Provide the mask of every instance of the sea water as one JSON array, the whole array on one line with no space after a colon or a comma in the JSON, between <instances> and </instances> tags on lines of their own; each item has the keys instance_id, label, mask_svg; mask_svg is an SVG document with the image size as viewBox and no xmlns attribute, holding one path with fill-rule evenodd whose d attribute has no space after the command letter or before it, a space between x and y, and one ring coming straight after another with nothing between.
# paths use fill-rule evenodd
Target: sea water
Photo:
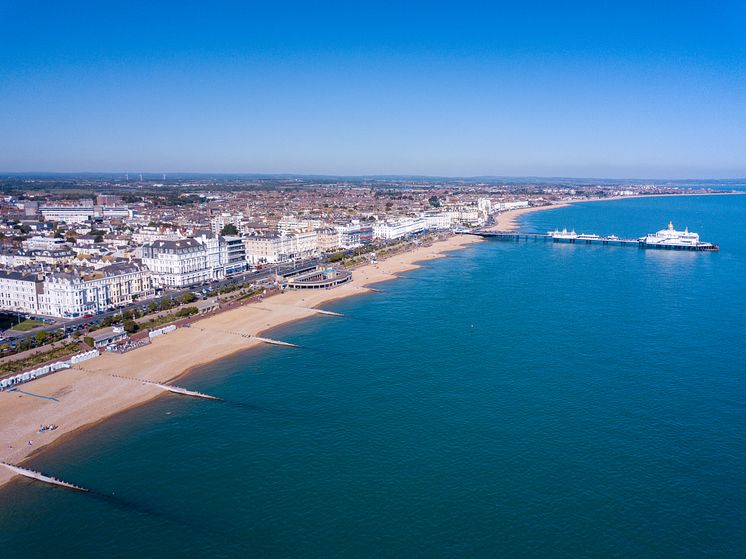
<instances>
[{"instance_id":1,"label":"sea water","mask_svg":"<svg viewBox=\"0 0 746 559\"><path fill-rule=\"evenodd\" d=\"M664 228L670 220L721 246L719 254L531 242L483 241L380 286L383 292L342 300L327 306L345 317L319 316L272 331L272 337L297 343L303 348L266 347L230 357L181 380L179 384L227 399L222 403L168 396L109 420L32 461L32 467L91 489L87 495L19 479L0 492L0 557L656 557L746 557L746 196L647 198L584 204L525 216L523 229L541 232L564 227L582 232L634 237Z\"/></svg>"}]
</instances>

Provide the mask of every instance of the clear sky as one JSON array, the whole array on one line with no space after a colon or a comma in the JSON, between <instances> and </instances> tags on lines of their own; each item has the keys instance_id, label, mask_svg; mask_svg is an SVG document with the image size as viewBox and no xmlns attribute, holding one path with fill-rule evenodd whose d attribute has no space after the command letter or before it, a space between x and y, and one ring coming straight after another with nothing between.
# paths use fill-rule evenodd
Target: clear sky
<instances>
[{"instance_id":1,"label":"clear sky","mask_svg":"<svg viewBox=\"0 0 746 559\"><path fill-rule=\"evenodd\" d=\"M746 177L746 3L742 1L620 1L492 2L265 0L260 2L99 0L95 2L0 0L0 171L78 171L477 175L684 178Z\"/></svg>"}]
</instances>

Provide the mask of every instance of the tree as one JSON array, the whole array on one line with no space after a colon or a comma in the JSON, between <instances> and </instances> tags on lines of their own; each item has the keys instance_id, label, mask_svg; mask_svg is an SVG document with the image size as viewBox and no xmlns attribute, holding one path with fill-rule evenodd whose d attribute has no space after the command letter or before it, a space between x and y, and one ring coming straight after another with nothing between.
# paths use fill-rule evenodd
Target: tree
<instances>
[{"instance_id":1,"label":"tree","mask_svg":"<svg viewBox=\"0 0 746 559\"><path fill-rule=\"evenodd\" d=\"M105 240L104 239L102 235L96 235L95 239L94 240L95 243L101 243Z\"/></svg>"},{"instance_id":2,"label":"tree","mask_svg":"<svg viewBox=\"0 0 746 559\"><path fill-rule=\"evenodd\" d=\"M441 205L440 198L439 200L438 196L432 195L428 200L429 204L433 207L440 207Z\"/></svg>"},{"instance_id":3,"label":"tree","mask_svg":"<svg viewBox=\"0 0 746 559\"><path fill-rule=\"evenodd\" d=\"M138 331L139 330L139 326L135 321L130 319L131 320L125 320L123 324L125 330L128 334L132 334Z\"/></svg>"},{"instance_id":4,"label":"tree","mask_svg":"<svg viewBox=\"0 0 746 559\"><path fill-rule=\"evenodd\" d=\"M190 316L198 313L199 312L197 308L198 307L185 307L183 308L178 310L175 314L176 317L181 318Z\"/></svg>"},{"instance_id":5,"label":"tree","mask_svg":"<svg viewBox=\"0 0 746 559\"><path fill-rule=\"evenodd\" d=\"M194 294L190 293L187 293L179 297L179 302L183 304L186 304L194 302L197 298Z\"/></svg>"},{"instance_id":6,"label":"tree","mask_svg":"<svg viewBox=\"0 0 746 559\"><path fill-rule=\"evenodd\" d=\"M37 342L41 344L45 341L47 337L47 333L43 331L39 331L34 336Z\"/></svg>"},{"instance_id":7,"label":"tree","mask_svg":"<svg viewBox=\"0 0 746 559\"><path fill-rule=\"evenodd\" d=\"M238 235L238 231L237 227L233 224L232 223L228 223L221 229L220 234L222 236L229 235Z\"/></svg>"}]
</instances>

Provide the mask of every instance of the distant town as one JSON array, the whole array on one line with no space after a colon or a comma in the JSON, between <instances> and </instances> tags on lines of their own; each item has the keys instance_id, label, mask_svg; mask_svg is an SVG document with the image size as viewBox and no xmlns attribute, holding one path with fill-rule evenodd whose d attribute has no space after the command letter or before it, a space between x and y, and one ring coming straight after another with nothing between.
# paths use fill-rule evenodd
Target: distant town
<instances>
[{"instance_id":1,"label":"distant town","mask_svg":"<svg viewBox=\"0 0 746 559\"><path fill-rule=\"evenodd\" d=\"M116 177L8 177L0 180L3 196L0 205L0 309L2 313L0 355L5 356L28 352L29 362L16 358L5 374L86 348L97 348L118 342L140 329L158 327L215 305L232 298L248 296L268 287L285 288L278 273L281 266L310 273L312 287L350 277L344 270L382 254L462 229L488 227L504 211L597 198L712 192L713 186L570 181L506 182L474 179L390 178L329 179L293 177L227 178L176 178L124 175ZM337 272L313 275L320 267ZM48 356L41 347L51 344L54 349Z\"/></svg>"}]
</instances>

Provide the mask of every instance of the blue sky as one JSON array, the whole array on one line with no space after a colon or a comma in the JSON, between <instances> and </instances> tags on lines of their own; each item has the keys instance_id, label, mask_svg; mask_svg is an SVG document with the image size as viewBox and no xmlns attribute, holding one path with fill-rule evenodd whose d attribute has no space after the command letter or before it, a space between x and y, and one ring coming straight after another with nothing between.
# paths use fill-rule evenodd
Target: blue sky
<instances>
[{"instance_id":1,"label":"blue sky","mask_svg":"<svg viewBox=\"0 0 746 559\"><path fill-rule=\"evenodd\" d=\"M0 171L235 172L349 174L392 174L692 178L746 177L746 2L623 2L585 1L545 2L366 2L283 1L261 2L115 2L46 2L0 0Z\"/></svg>"}]
</instances>

